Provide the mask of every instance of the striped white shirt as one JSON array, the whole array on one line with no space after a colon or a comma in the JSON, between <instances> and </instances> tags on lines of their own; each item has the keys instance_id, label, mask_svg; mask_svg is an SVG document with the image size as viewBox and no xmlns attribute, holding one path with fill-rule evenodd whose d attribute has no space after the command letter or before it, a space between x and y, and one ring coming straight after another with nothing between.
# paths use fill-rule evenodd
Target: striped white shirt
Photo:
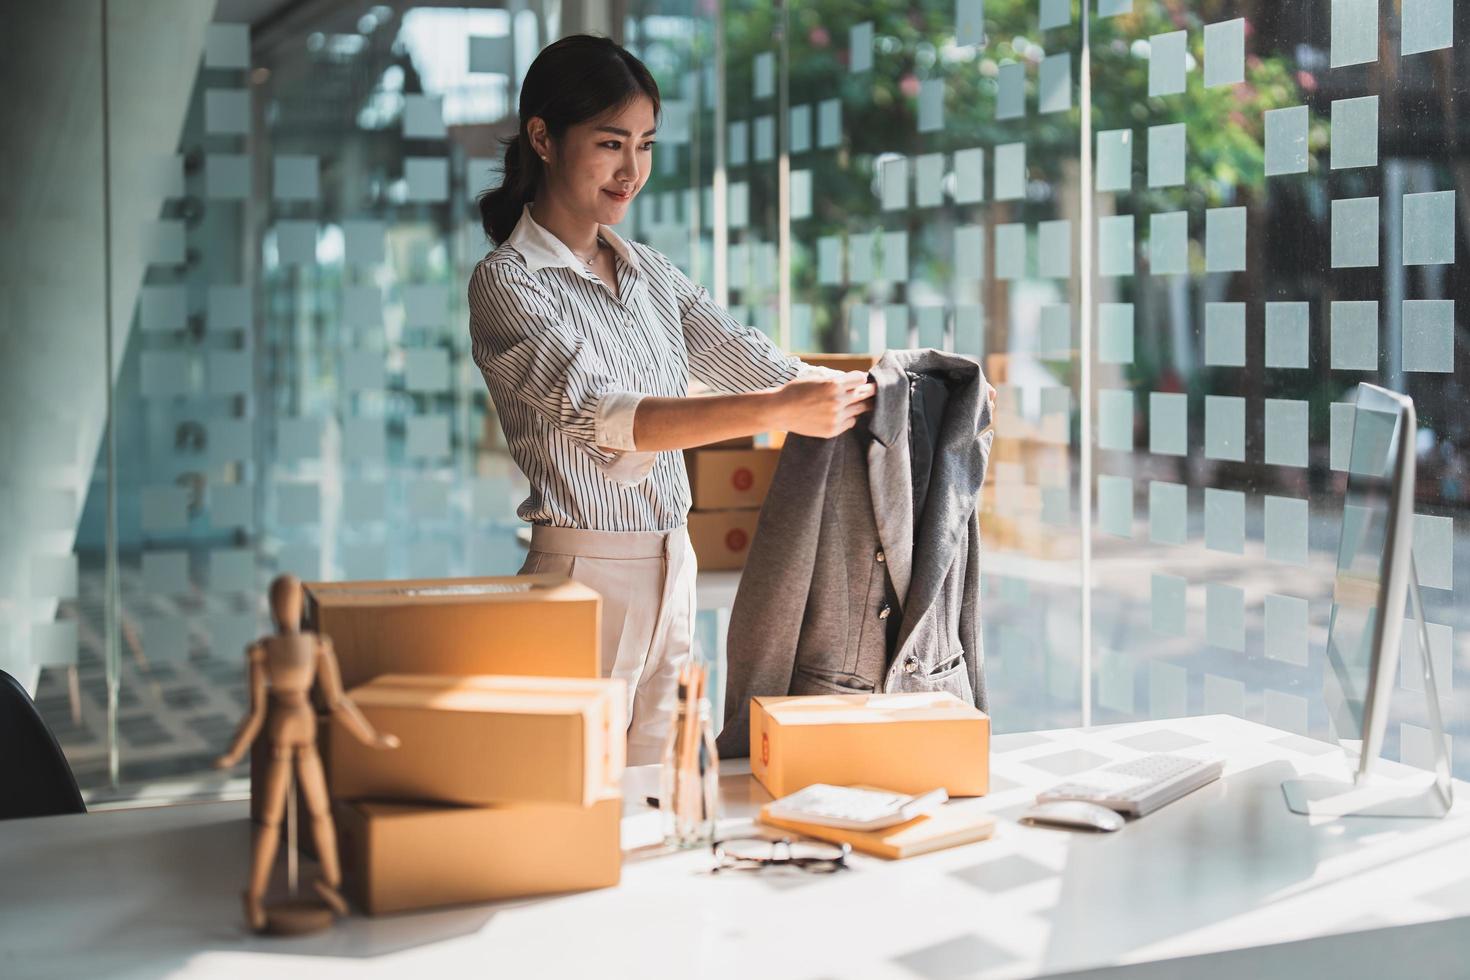
<instances>
[{"instance_id":1,"label":"striped white shirt","mask_svg":"<svg viewBox=\"0 0 1470 980\"><path fill-rule=\"evenodd\" d=\"M682 452L636 452L632 417L643 396L684 397L691 377L720 392L744 392L777 387L795 377L805 365L780 351L763 333L737 323L658 251L601 229L614 254L619 297L576 259L566 245L532 219L528 204L512 234L476 266L468 287L472 352L494 402L513 458L529 479L531 494L518 508L519 517L534 524L616 531L667 531L686 523L691 497Z\"/></svg>"}]
</instances>

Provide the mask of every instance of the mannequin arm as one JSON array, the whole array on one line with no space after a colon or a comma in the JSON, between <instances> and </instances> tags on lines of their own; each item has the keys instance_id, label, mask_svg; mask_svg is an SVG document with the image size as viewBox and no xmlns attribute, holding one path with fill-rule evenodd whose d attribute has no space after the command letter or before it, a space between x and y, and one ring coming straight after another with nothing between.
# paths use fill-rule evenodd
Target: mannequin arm
<instances>
[{"instance_id":1,"label":"mannequin arm","mask_svg":"<svg viewBox=\"0 0 1470 980\"><path fill-rule=\"evenodd\" d=\"M351 734L364 744L375 748L386 749L396 748L400 744L395 735L378 733L346 694L343 688L338 665L330 640L321 636L318 647L318 669L317 674L328 709L341 720Z\"/></svg>"},{"instance_id":2,"label":"mannequin arm","mask_svg":"<svg viewBox=\"0 0 1470 980\"><path fill-rule=\"evenodd\" d=\"M228 751L216 759L215 766L222 769L230 768L237 764L258 734L264 719L267 697L267 683L264 665L264 648L258 643L247 648L248 670L248 683L250 691L250 705L248 713L241 723Z\"/></svg>"}]
</instances>

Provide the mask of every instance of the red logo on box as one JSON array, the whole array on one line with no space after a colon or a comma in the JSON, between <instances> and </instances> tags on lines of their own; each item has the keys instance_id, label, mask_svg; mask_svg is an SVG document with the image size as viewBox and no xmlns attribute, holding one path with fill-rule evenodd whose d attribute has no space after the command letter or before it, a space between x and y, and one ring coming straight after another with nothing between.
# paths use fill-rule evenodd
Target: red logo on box
<instances>
[{"instance_id":1,"label":"red logo on box","mask_svg":"<svg viewBox=\"0 0 1470 980\"><path fill-rule=\"evenodd\" d=\"M769 762L769 743L768 734L763 731L761 746L761 762L763 766L768 766Z\"/></svg>"},{"instance_id":2,"label":"red logo on box","mask_svg":"<svg viewBox=\"0 0 1470 980\"><path fill-rule=\"evenodd\" d=\"M748 537L744 530L739 528L735 528L728 531L725 537L725 544L728 550L732 552L740 552L746 549L748 543Z\"/></svg>"},{"instance_id":3,"label":"red logo on box","mask_svg":"<svg viewBox=\"0 0 1470 980\"><path fill-rule=\"evenodd\" d=\"M732 485L735 489L743 492L752 489L754 482L754 476L750 469L742 467L733 471L731 478Z\"/></svg>"}]
</instances>

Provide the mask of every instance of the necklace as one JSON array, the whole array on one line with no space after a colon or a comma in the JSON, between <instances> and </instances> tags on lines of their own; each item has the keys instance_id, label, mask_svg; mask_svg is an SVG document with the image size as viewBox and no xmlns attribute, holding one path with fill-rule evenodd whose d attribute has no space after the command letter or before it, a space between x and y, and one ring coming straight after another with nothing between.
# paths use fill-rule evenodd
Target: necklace
<instances>
[{"instance_id":1,"label":"necklace","mask_svg":"<svg viewBox=\"0 0 1470 980\"><path fill-rule=\"evenodd\" d=\"M593 272L592 264L595 260L602 249L608 246L605 240L599 233L596 240L596 247L589 258L584 258L579 254L573 253L582 263L588 272Z\"/></svg>"}]
</instances>

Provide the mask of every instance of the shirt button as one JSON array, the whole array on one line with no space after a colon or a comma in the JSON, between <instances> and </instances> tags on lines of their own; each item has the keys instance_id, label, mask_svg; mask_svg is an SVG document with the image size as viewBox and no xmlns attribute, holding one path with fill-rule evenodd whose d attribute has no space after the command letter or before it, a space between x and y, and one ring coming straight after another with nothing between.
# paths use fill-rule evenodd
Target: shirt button
<instances>
[{"instance_id":1,"label":"shirt button","mask_svg":"<svg viewBox=\"0 0 1470 980\"><path fill-rule=\"evenodd\" d=\"M883 563L886 561L886 557L883 551L879 550L876 554L876 561L879 563Z\"/></svg>"},{"instance_id":2,"label":"shirt button","mask_svg":"<svg viewBox=\"0 0 1470 980\"><path fill-rule=\"evenodd\" d=\"M878 613L878 618L881 620L886 620L891 615L891 607L885 603Z\"/></svg>"},{"instance_id":3,"label":"shirt button","mask_svg":"<svg viewBox=\"0 0 1470 980\"><path fill-rule=\"evenodd\" d=\"M903 668L904 672L910 674L917 672L919 664L915 657L910 656L904 663Z\"/></svg>"}]
</instances>

